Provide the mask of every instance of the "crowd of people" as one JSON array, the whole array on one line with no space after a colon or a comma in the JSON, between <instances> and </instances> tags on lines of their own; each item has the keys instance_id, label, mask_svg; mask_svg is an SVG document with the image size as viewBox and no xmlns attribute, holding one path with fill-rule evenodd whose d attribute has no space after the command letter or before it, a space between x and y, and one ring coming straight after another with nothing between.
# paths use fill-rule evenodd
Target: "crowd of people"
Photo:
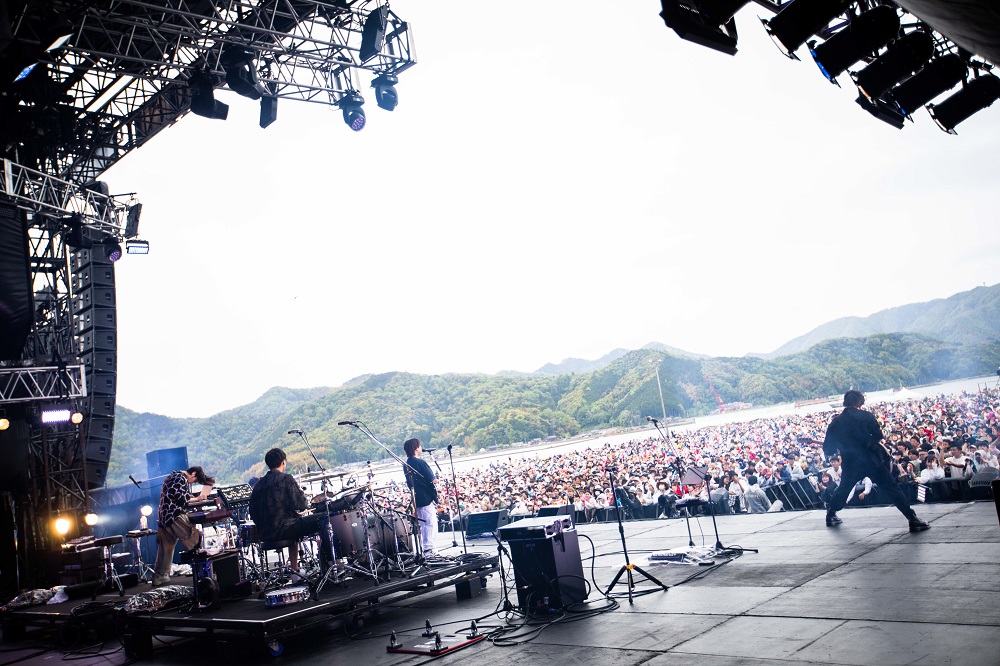
<instances>
[{"instance_id":1,"label":"crowd of people","mask_svg":"<svg viewBox=\"0 0 1000 666\"><path fill-rule=\"evenodd\" d=\"M657 436L551 455L508 458L457 475L457 494L448 478L439 479L439 514L444 521L455 514L450 498L457 497L461 514L507 509L512 516L534 515L540 507L571 504L588 519L594 519L600 510L620 505L628 517L654 516L662 519L677 515L676 502L684 497L700 497L715 501L724 511L753 512L781 509L767 497L767 487L806 478L818 494L828 502L840 481L840 458L823 454L822 440L834 411L803 415L792 415L669 433L666 440ZM997 468L1000 448L999 392L993 391L867 405L886 435L885 446L890 453L892 473L899 482L927 484L943 481L965 481L985 466ZM863 479L851 493L848 505L878 492L869 479ZM399 501L406 499L402 487L393 491ZM940 493L946 493L948 484L937 484Z\"/></svg>"}]
</instances>

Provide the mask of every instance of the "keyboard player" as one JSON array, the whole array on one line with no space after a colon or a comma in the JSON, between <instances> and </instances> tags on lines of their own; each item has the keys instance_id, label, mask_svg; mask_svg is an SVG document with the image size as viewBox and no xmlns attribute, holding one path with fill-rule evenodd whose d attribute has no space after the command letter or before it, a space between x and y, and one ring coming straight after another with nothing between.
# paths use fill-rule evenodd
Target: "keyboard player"
<instances>
[{"instance_id":1,"label":"keyboard player","mask_svg":"<svg viewBox=\"0 0 1000 666\"><path fill-rule=\"evenodd\" d=\"M190 503L204 501L211 492L215 484L215 479L206 475L202 467L195 466L185 470L176 470L166 477L162 486L159 503L157 537L158 546L154 567L153 586L159 586L168 583L176 543L180 541L186 550L191 550L200 544L201 533L190 521L187 515L187 508ZM189 486L195 482L200 483L202 487L199 494L193 496Z\"/></svg>"}]
</instances>

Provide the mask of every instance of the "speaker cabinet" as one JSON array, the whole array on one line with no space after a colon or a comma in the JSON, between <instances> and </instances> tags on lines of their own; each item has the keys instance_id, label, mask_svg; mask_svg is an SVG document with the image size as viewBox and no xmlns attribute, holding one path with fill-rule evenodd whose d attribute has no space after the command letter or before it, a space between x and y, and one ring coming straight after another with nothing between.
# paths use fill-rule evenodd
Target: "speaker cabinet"
<instances>
[{"instance_id":1,"label":"speaker cabinet","mask_svg":"<svg viewBox=\"0 0 1000 666\"><path fill-rule=\"evenodd\" d=\"M508 544L514 569L519 609L525 612L535 613L564 608L570 605L584 601L587 595L578 538L574 527L550 537L541 536L531 538L510 540Z\"/></svg>"}]
</instances>

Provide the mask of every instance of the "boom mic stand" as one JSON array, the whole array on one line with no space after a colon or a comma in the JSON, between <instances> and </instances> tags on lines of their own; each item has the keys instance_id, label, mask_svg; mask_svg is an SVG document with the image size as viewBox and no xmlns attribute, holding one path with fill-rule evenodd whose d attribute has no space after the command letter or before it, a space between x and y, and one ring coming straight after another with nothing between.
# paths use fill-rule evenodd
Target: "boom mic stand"
<instances>
[{"instance_id":1,"label":"boom mic stand","mask_svg":"<svg viewBox=\"0 0 1000 666\"><path fill-rule=\"evenodd\" d=\"M643 577L659 586L663 591L667 591L669 587L639 567L630 562L623 525L621 504L616 492L614 480L614 473L618 469L614 466L609 466L607 469L612 495L615 499L615 505L617 522L625 559L625 564L620 569L605 592L607 596L619 581L623 574L626 575L628 599L630 605L634 603L633 596L633 590L635 586L634 572L638 572Z\"/></svg>"},{"instance_id":2,"label":"boom mic stand","mask_svg":"<svg viewBox=\"0 0 1000 666\"><path fill-rule=\"evenodd\" d=\"M414 550L416 554L412 561L416 566L414 570L408 574L412 577L427 566L424 555L420 535L420 522L416 515L415 491L413 487L411 474L415 475L420 478L425 478L418 471L378 439L362 421L340 421L339 426L348 425L356 428L366 436L374 443L385 451L394 459L402 465L407 479L410 497L410 506L414 513L410 518L413 528Z\"/></svg>"},{"instance_id":3,"label":"boom mic stand","mask_svg":"<svg viewBox=\"0 0 1000 666\"><path fill-rule=\"evenodd\" d=\"M319 579L312 590L314 600L319 600L319 594L325 585L330 582L336 584L340 582L338 578L336 549L333 543L333 532L330 517L329 504L323 514L321 526L323 533L321 540L321 550L323 550L323 540L328 544L329 551L321 554L320 561L321 563L325 554L328 560L325 571L321 568L321 574ZM299 430L290 430L288 434L297 434L302 439L321 473L327 471L316 455L303 431ZM328 489L329 481L324 474L321 484L321 492L325 498L329 498ZM378 583L377 574L374 582Z\"/></svg>"},{"instance_id":4,"label":"boom mic stand","mask_svg":"<svg viewBox=\"0 0 1000 666\"><path fill-rule=\"evenodd\" d=\"M452 446L450 443L447 448L452 479L452 486L455 506L459 521L460 531L462 538L463 555L468 555L467 545L465 537L465 531L461 509L452 451ZM452 521L453 542L452 547L458 547L454 537L454 518Z\"/></svg>"}]
</instances>

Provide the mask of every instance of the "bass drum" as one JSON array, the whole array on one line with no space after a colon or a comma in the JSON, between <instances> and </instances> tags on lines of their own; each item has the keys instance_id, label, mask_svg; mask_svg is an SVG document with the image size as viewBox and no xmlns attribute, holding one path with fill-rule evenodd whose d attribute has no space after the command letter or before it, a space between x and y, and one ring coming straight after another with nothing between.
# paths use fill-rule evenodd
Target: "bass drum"
<instances>
[{"instance_id":1,"label":"bass drum","mask_svg":"<svg viewBox=\"0 0 1000 666\"><path fill-rule=\"evenodd\" d=\"M344 511L330 515L330 521L334 545L338 557L347 557L362 551L366 548L365 530L366 526L364 517L358 510Z\"/></svg>"},{"instance_id":2,"label":"bass drum","mask_svg":"<svg viewBox=\"0 0 1000 666\"><path fill-rule=\"evenodd\" d=\"M384 554L392 555L402 552L409 552L411 531L409 521L393 513L369 517L369 530L373 544Z\"/></svg>"}]
</instances>

